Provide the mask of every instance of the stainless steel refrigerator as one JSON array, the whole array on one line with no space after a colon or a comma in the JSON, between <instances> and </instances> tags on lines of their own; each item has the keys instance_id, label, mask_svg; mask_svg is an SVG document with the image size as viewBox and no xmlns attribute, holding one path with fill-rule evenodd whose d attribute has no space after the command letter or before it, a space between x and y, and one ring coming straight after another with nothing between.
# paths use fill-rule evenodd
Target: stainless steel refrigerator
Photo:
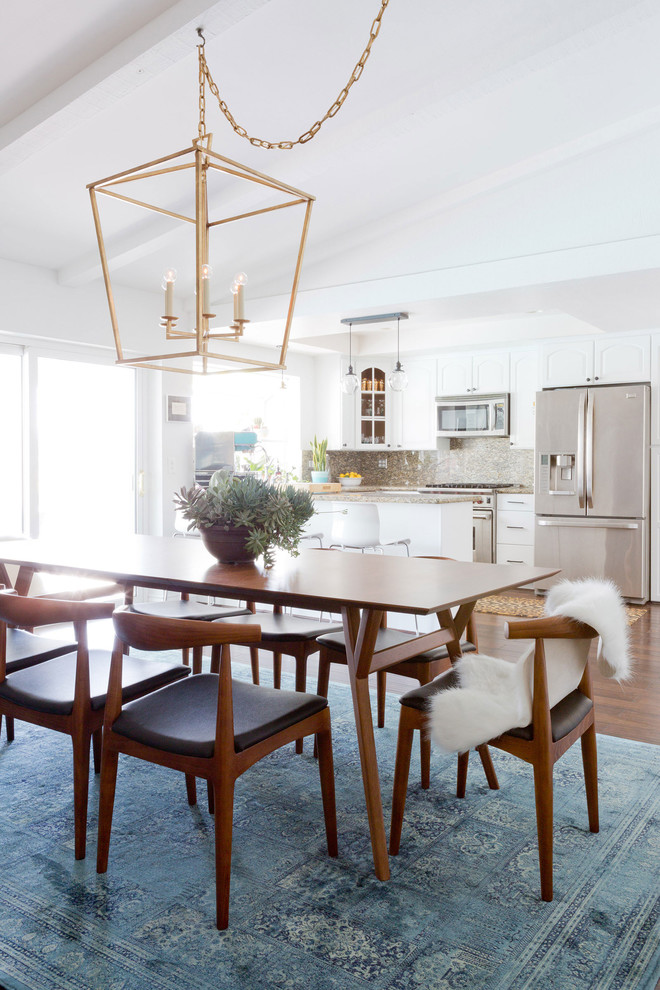
<instances>
[{"instance_id":1,"label":"stainless steel refrigerator","mask_svg":"<svg viewBox=\"0 0 660 990\"><path fill-rule=\"evenodd\" d=\"M535 564L561 567L561 574L536 586L544 590L562 577L571 578L595 576L610 578L618 585L624 597L641 603L649 599L649 555L650 387L646 384L548 390L536 394L535 500Z\"/></svg>"}]
</instances>

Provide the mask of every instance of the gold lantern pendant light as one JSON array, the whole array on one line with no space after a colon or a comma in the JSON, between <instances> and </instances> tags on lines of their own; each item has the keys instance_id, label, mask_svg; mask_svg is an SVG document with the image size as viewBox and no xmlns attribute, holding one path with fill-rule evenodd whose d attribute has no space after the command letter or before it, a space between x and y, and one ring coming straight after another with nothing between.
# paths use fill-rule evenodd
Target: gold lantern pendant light
<instances>
[{"instance_id":1,"label":"gold lantern pendant light","mask_svg":"<svg viewBox=\"0 0 660 990\"><path fill-rule=\"evenodd\" d=\"M348 81L324 116L294 141L272 142L250 136L245 128L238 124L221 96L206 63L203 30L198 27L199 99L198 135L188 148L88 184L114 338L117 364L196 374L225 374L238 371L284 370L298 286L314 197L252 168L233 161L212 150L212 135L206 131L205 108L207 83L225 117L237 134L258 148L287 150L312 140L325 122L336 115L343 105L353 84L359 79L381 26L381 20L390 0L381 0L379 12L373 22L367 44ZM99 204L100 196L151 211L183 224L193 224L195 232L195 315L193 328L180 328L175 295L176 269L169 266L163 274L164 310L160 323L165 337L158 337L154 350L134 343L124 351L110 272L111 264L104 240ZM275 345L280 350L277 362L258 359L235 345L241 344L246 324L246 274L238 271L230 288L233 298L233 321L226 327L213 327L210 322L217 317L212 308L213 270L209 262L209 240L212 231L274 211L303 207L300 236L293 268L293 280L281 337ZM232 215L211 217L209 209L209 184L224 174L275 196L275 201ZM176 209L167 209L155 202L154 182L171 180L175 173L194 179L194 216Z\"/></svg>"},{"instance_id":2,"label":"gold lantern pendant light","mask_svg":"<svg viewBox=\"0 0 660 990\"><path fill-rule=\"evenodd\" d=\"M203 35L198 50L200 87L198 135L186 149L89 184L89 189L114 337L117 364L196 374L224 374L239 371L284 370L310 217L314 196L225 157L212 150L212 135L205 130L205 91L207 75ZM195 325L189 329L182 328L175 297L176 269L169 267L163 275L164 309L160 322L165 340L146 352L139 350L139 344L126 343L126 354L114 297L109 260L104 241L99 204L101 195L168 217L182 224L193 224L195 229ZM246 285L249 277L242 271L235 275L230 290L233 297L233 321L226 327L211 326L216 315L212 310L213 270L209 262L210 235L228 224L236 224L273 210L303 208L302 224L293 266L293 279L281 335L274 344L279 348L278 361L260 360L239 347L249 320L246 315ZM235 215L209 215L209 186L215 178L229 176L267 194L268 203ZM153 202L155 183L180 172L194 181L194 216L166 209ZM150 200L140 194L141 188L151 190Z\"/></svg>"}]
</instances>

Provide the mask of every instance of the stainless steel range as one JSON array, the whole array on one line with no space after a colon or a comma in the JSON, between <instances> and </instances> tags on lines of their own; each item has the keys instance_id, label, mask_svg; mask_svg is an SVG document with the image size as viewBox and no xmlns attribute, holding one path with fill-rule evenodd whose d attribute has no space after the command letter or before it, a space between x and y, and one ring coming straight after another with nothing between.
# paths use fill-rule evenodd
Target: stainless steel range
<instances>
[{"instance_id":1,"label":"stainless steel range","mask_svg":"<svg viewBox=\"0 0 660 990\"><path fill-rule=\"evenodd\" d=\"M512 484L489 483L447 483L425 485L426 490L439 492L445 494L463 494L472 495L473 507L473 561L494 563L496 542L496 489L512 487Z\"/></svg>"}]
</instances>

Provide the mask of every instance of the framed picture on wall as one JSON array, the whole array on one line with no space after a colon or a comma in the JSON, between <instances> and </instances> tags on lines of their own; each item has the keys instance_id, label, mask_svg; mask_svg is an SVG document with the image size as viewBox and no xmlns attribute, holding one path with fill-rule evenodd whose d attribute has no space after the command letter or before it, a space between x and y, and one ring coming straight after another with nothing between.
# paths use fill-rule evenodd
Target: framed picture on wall
<instances>
[{"instance_id":1,"label":"framed picture on wall","mask_svg":"<svg viewBox=\"0 0 660 990\"><path fill-rule=\"evenodd\" d=\"M191 396L177 396L167 395L167 412L166 417L168 422L191 422Z\"/></svg>"}]
</instances>

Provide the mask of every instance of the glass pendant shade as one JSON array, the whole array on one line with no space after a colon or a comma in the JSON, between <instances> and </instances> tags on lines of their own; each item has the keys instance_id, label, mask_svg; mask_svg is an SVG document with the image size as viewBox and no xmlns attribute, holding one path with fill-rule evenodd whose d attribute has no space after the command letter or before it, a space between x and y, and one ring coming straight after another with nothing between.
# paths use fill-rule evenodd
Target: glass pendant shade
<instances>
[{"instance_id":1,"label":"glass pendant shade","mask_svg":"<svg viewBox=\"0 0 660 990\"><path fill-rule=\"evenodd\" d=\"M354 372L352 365L349 365L348 370L342 377L340 383L342 392L345 394L354 394L359 387L359 381L357 376Z\"/></svg>"},{"instance_id":2,"label":"glass pendant shade","mask_svg":"<svg viewBox=\"0 0 660 990\"><path fill-rule=\"evenodd\" d=\"M408 377L405 371L402 367L400 361L397 361L395 368L387 377L387 384L392 391L400 392L406 390L408 383Z\"/></svg>"},{"instance_id":3,"label":"glass pendant shade","mask_svg":"<svg viewBox=\"0 0 660 990\"><path fill-rule=\"evenodd\" d=\"M401 392L405 390L408 384L408 377L401 364L400 359L400 318L397 316L397 361L394 369L387 377L387 384L392 391Z\"/></svg>"}]
</instances>

